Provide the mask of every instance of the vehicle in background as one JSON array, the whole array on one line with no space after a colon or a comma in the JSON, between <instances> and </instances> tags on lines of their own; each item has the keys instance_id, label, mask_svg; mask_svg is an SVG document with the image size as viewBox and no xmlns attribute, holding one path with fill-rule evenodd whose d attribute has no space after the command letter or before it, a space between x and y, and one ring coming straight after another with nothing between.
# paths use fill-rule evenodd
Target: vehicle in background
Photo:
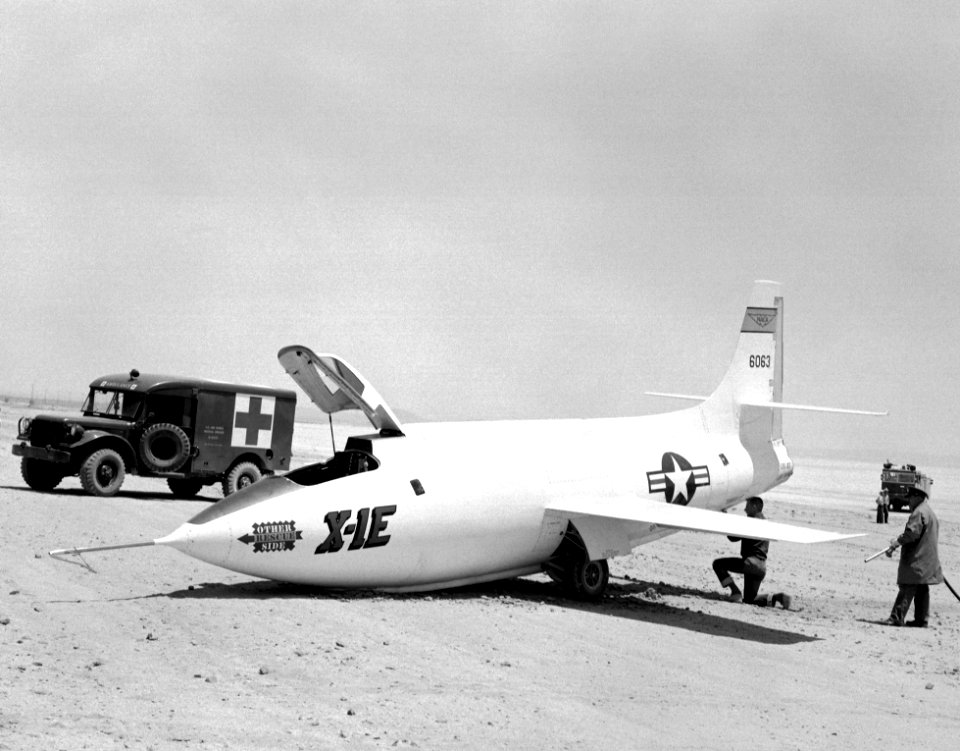
<instances>
[{"instance_id":1,"label":"vehicle in background","mask_svg":"<svg viewBox=\"0 0 960 751\"><path fill-rule=\"evenodd\" d=\"M895 467L890 461L886 461L883 465L881 476L881 490L887 490L891 510L898 511L908 507L907 497L910 490L915 488L923 491L930 498L932 494L933 479L918 470L914 464L905 464Z\"/></svg>"},{"instance_id":2,"label":"vehicle in background","mask_svg":"<svg viewBox=\"0 0 960 751\"><path fill-rule=\"evenodd\" d=\"M166 479L170 491L178 498L193 498L205 486L221 483L224 497L259 480L263 475L290 469L296 396L293 391L183 377L141 374L135 369L128 374L107 375L92 382L80 416L42 415L20 419L17 442L12 447L13 454L21 457L21 475L31 489L51 491L67 476L78 475L85 492L99 496L112 496L119 491L126 473Z\"/></svg>"}]
</instances>

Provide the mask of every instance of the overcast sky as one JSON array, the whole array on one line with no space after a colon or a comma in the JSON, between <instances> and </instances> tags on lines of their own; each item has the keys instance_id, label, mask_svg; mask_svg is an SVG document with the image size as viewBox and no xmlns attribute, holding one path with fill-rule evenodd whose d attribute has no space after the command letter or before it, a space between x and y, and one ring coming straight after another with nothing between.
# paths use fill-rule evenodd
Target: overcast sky
<instances>
[{"instance_id":1,"label":"overcast sky","mask_svg":"<svg viewBox=\"0 0 960 751\"><path fill-rule=\"evenodd\" d=\"M960 5L954 2L380 2L189 2L3 2L0 12L0 393L82 395L94 377L131 368L295 388L275 359L280 346L296 343L339 354L367 377L398 412L427 420L642 414L686 406L644 396L644 389L708 394L727 369L753 279L782 281L786 303L786 400L892 412L886 420L786 414L786 443L798 452L859 451L904 462L932 453L957 458L960 309Z\"/></svg>"}]
</instances>

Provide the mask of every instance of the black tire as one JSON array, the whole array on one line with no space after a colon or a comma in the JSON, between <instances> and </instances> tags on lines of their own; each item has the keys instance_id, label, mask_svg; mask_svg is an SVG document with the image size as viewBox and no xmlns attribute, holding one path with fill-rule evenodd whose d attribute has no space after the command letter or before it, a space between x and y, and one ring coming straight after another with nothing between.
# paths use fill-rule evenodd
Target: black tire
<instances>
[{"instance_id":1,"label":"black tire","mask_svg":"<svg viewBox=\"0 0 960 751\"><path fill-rule=\"evenodd\" d=\"M240 462L229 471L222 481L222 487L224 498L258 481L262 478L262 473L258 466L252 462Z\"/></svg>"},{"instance_id":2,"label":"black tire","mask_svg":"<svg viewBox=\"0 0 960 751\"><path fill-rule=\"evenodd\" d=\"M89 494L102 497L114 496L122 485L125 475L125 469L123 460L119 453L111 449L101 449L93 453L82 463L79 474L82 487Z\"/></svg>"},{"instance_id":3,"label":"black tire","mask_svg":"<svg viewBox=\"0 0 960 751\"><path fill-rule=\"evenodd\" d=\"M167 484L172 494L176 497L182 499L187 499L195 497L203 487L203 482L195 478L167 478Z\"/></svg>"},{"instance_id":4,"label":"black tire","mask_svg":"<svg viewBox=\"0 0 960 751\"><path fill-rule=\"evenodd\" d=\"M52 490L62 481L64 474L56 464L38 459L23 457L21 461L21 474L28 487L34 490L44 492Z\"/></svg>"},{"instance_id":5,"label":"black tire","mask_svg":"<svg viewBox=\"0 0 960 751\"><path fill-rule=\"evenodd\" d=\"M191 449L190 441L186 433L179 427L171 423L158 423L148 427L143 433L140 440L140 453L142 461L147 468L155 472L173 472L180 468L189 458Z\"/></svg>"},{"instance_id":6,"label":"black tire","mask_svg":"<svg viewBox=\"0 0 960 751\"><path fill-rule=\"evenodd\" d=\"M580 562L572 569L571 582L573 593L578 599L593 601L601 599L609 579L609 569L606 559Z\"/></svg>"}]
</instances>

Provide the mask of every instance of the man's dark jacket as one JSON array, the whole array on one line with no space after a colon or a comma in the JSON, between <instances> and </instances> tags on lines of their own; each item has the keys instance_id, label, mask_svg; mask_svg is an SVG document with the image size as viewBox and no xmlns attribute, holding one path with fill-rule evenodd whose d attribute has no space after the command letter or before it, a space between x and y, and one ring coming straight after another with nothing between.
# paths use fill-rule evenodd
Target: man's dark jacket
<instances>
[{"instance_id":1,"label":"man's dark jacket","mask_svg":"<svg viewBox=\"0 0 960 751\"><path fill-rule=\"evenodd\" d=\"M938 584L944 581L938 555L938 519L925 499L911 512L902 534L897 538L902 547L899 562L897 584Z\"/></svg>"}]
</instances>

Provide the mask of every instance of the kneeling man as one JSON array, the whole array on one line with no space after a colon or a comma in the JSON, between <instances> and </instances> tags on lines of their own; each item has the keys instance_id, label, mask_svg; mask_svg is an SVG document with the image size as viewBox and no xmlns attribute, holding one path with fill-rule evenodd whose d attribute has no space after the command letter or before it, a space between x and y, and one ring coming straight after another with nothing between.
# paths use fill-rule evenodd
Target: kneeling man
<instances>
[{"instance_id":1,"label":"kneeling man","mask_svg":"<svg viewBox=\"0 0 960 751\"><path fill-rule=\"evenodd\" d=\"M759 587L766 575L766 561L770 541L728 536L732 542L741 542L740 558L729 557L714 559L713 568L722 586L731 589L728 597L731 601L748 603L763 607L779 604L785 609L790 609L792 602L791 596L782 592L771 595L758 595ZM745 513L752 518L763 519L763 500L758 497L751 497L746 500ZM739 573L744 575L744 588L742 592L731 577L730 573Z\"/></svg>"}]
</instances>

